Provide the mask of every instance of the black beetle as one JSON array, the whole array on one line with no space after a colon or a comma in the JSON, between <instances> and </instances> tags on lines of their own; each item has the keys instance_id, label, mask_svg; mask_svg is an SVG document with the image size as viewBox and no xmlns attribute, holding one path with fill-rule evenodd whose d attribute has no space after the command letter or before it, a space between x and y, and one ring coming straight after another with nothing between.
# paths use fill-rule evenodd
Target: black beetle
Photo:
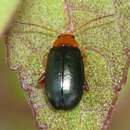
<instances>
[{"instance_id":1,"label":"black beetle","mask_svg":"<svg viewBox=\"0 0 130 130\"><path fill-rule=\"evenodd\" d=\"M48 59L45 71L44 78L45 88L45 92L50 102L55 109L61 109L66 110L74 108L80 101L82 97L85 80L84 68L83 59L81 55L80 48L79 50L78 45L74 38L74 36L70 34L61 34L61 36L60 34L55 42L54 42L53 46L50 50L48 55ZM39 81L40 83L43 79L43 75Z\"/></svg>"}]
</instances>

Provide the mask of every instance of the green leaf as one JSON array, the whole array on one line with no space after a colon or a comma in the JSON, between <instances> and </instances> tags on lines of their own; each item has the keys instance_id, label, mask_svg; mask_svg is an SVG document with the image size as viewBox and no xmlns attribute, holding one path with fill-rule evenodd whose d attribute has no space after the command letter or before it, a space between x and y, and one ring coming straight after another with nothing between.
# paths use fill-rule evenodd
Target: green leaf
<instances>
[{"instance_id":1,"label":"green leaf","mask_svg":"<svg viewBox=\"0 0 130 130\"><path fill-rule=\"evenodd\" d=\"M12 16L15 11L18 4L19 4L20 0L12 0L10 3L10 0L0 0L0 36L2 34L5 29L5 28L9 22L9 20Z\"/></svg>"},{"instance_id":2,"label":"green leaf","mask_svg":"<svg viewBox=\"0 0 130 130\"><path fill-rule=\"evenodd\" d=\"M115 104L122 86L126 82L128 69L130 62L130 13L129 2L126 0L117 1L107 0L97 0L93 1L89 0L36 0L24 0L17 14L12 27L8 35L7 39L8 59L10 68L19 72L20 79L22 83L23 89L27 92L28 98L34 112L34 116L38 125L39 129L46 130L106 130L109 124ZM39 77L41 76L45 69L46 56L54 41L59 34L65 32L73 32L77 41L78 41L80 49L88 48L83 51L83 56L88 58L84 61L85 67L85 76L89 86L89 91L84 93L83 97L79 105L74 109L70 111L64 111L54 110L50 105L44 93L44 89L38 89L37 86Z\"/></svg>"}]
</instances>

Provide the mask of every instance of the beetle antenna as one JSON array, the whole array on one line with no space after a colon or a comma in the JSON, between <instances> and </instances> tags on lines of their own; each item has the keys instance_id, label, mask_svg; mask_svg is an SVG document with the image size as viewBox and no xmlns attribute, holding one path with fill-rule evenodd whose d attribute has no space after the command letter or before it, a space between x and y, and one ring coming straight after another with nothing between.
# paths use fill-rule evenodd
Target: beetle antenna
<instances>
[{"instance_id":1,"label":"beetle antenna","mask_svg":"<svg viewBox=\"0 0 130 130\"><path fill-rule=\"evenodd\" d=\"M114 16L116 14L108 14L110 15L106 15L98 17L87 22L78 27L73 30L73 32L79 31L80 30L85 26L95 21L100 20L105 18Z\"/></svg>"},{"instance_id":2,"label":"beetle antenna","mask_svg":"<svg viewBox=\"0 0 130 130\"><path fill-rule=\"evenodd\" d=\"M33 23L24 22L14 21L15 24L19 24L28 25L41 28L41 29L45 29L50 31L53 32L58 33L58 31L47 27L43 25L40 25Z\"/></svg>"},{"instance_id":3,"label":"beetle antenna","mask_svg":"<svg viewBox=\"0 0 130 130\"><path fill-rule=\"evenodd\" d=\"M33 34L37 33L38 34L47 35L52 36L53 34L48 32L46 33L45 33L41 31L22 31L14 30L11 32L19 34L26 34L24 33L28 34L32 33Z\"/></svg>"},{"instance_id":4,"label":"beetle antenna","mask_svg":"<svg viewBox=\"0 0 130 130\"><path fill-rule=\"evenodd\" d=\"M85 30L77 30L83 33L84 32L90 29L92 29L103 26L104 25L108 25L114 22L114 20L113 20L109 22L108 22L98 25L86 28Z\"/></svg>"}]
</instances>

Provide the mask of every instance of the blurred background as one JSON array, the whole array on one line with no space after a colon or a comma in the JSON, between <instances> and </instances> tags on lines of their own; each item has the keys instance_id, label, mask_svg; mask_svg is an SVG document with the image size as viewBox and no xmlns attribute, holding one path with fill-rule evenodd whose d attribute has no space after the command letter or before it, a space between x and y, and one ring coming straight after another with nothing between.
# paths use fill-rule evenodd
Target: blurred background
<instances>
[{"instance_id":1,"label":"blurred background","mask_svg":"<svg viewBox=\"0 0 130 130\"><path fill-rule=\"evenodd\" d=\"M6 53L7 55L6 50L4 43L3 44L1 40L0 43L0 130L37 130L35 123L32 116L31 110L28 104L23 91L20 85L20 83L17 77L17 73L10 70L9 69L7 64ZM127 82L120 95L119 100L117 105L116 110L113 114L113 118L112 118L110 126L108 130L130 130L130 92L129 94L130 88L130 69L129 72L129 77L128 75L129 80Z\"/></svg>"},{"instance_id":2,"label":"blurred background","mask_svg":"<svg viewBox=\"0 0 130 130\"><path fill-rule=\"evenodd\" d=\"M23 91L18 80L16 73L10 70L7 64L6 53L6 49L4 43L3 44L1 40L0 43L0 130L37 130L37 129L33 120L31 110L28 104Z\"/></svg>"}]
</instances>

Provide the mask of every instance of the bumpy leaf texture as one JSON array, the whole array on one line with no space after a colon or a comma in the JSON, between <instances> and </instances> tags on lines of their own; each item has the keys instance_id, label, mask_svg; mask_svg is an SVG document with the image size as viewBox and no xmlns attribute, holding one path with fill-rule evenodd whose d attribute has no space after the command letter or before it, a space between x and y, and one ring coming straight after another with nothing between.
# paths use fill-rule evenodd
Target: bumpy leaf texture
<instances>
[{"instance_id":1,"label":"bumpy leaf texture","mask_svg":"<svg viewBox=\"0 0 130 130\"><path fill-rule=\"evenodd\" d=\"M129 0L91 0L23 0L23 2L17 13L7 38L8 60L10 68L18 71L22 86L27 95L27 98L31 105L39 129L44 130L106 130L109 124L110 119L121 88L126 81L130 60L130 4ZM82 53L85 58L84 62L85 66L85 75L89 88L89 92L84 92L83 97L79 105L71 111L64 111L54 110L49 103L44 93L44 89L37 89L38 80L44 71L48 52L57 36L60 34L66 32L73 32L74 35L79 44L79 48L84 50Z\"/></svg>"}]
</instances>

